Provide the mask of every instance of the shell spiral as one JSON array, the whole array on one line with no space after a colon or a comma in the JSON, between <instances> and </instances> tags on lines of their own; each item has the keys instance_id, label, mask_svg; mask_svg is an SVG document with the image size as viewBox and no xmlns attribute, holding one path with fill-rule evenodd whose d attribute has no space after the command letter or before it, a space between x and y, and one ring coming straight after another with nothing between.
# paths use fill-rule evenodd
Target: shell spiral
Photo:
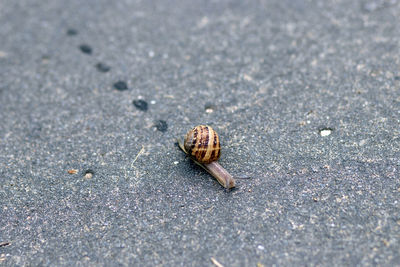
<instances>
[{"instance_id":1,"label":"shell spiral","mask_svg":"<svg viewBox=\"0 0 400 267\"><path fill-rule=\"evenodd\" d=\"M195 160L200 163L210 163L219 159L220 155L220 143L218 134L209 126L200 125L195 127L186 134L184 141L184 147L187 153Z\"/></svg>"}]
</instances>

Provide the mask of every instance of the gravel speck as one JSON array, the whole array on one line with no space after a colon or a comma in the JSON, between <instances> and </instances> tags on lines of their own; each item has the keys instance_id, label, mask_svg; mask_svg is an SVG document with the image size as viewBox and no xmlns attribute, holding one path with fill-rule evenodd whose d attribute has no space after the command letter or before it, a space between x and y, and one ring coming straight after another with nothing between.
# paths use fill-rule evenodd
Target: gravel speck
<instances>
[{"instance_id":1,"label":"gravel speck","mask_svg":"<svg viewBox=\"0 0 400 267\"><path fill-rule=\"evenodd\" d=\"M167 122L163 120L158 120L155 125L156 129L161 132L166 132L168 128Z\"/></svg>"},{"instance_id":2,"label":"gravel speck","mask_svg":"<svg viewBox=\"0 0 400 267\"><path fill-rule=\"evenodd\" d=\"M142 100L134 100L133 103L134 106L138 109L142 111L147 111L148 109L148 103L146 101Z\"/></svg>"},{"instance_id":3,"label":"gravel speck","mask_svg":"<svg viewBox=\"0 0 400 267\"><path fill-rule=\"evenodd\" d=\"M103 63L100 62L96 64L96 67L99 72L103 72L104 73L110 71L111 68L107 65Z\"/></svg>"},{"instance_id":4,"label":"gravel speck","mask_svg":"<svg viewBox=\"0 0 400 267\"><path fill-rule=\"evenodd\" d=\"M85 171L84 174L84 178L89 179L91 179L94 175L94 171L90 169L89 169Z\"/></svg>"},{"instance_id":5,"label":"gravel speck","mask_svg":"<svg viewBox=\"0 0 400 267\"><path fill-rule=\"evenodd\" d=\"M128 90L128 86L127 86L126 82L122 81L117 81L119 82L114 83L114 88L118 90L119 91L123 91Z\"/></svg>"},{"instance_id":6,"label":"gravel speck","mask_svg":"<svg viewBox=\"0 0 400 267\"><path fill-rule=\"evenodd\" d=\"M319 131L321 136L323 137L328 136L332 133L333 129L331 128L324 128Z\"/></svg>"},{"instance_id":7,"label":"gravel speck","mask_svg":"<svg viewBox=\"0 0 400 267\"><path fill-rule=\"evenodd\" d=\"M92 54L92 49L89 45L85 44L83 44L79 46L80 50L84 53L89 55Z\"/></svg>"}]
</instances>

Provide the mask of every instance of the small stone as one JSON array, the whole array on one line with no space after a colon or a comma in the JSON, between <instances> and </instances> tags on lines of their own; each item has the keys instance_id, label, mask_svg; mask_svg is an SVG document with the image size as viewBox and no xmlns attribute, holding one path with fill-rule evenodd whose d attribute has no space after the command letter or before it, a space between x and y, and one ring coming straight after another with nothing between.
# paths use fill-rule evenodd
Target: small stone
<instances>
[{"instance_id":1,"label":"small stone","mask_svg":"<svg viewBox=\"0 0 400 267\"><path fill-rule=\"evenodd\" d=\"M390 244L390 242L385 239L383 239L382 242L387 248Z\"/></svg>"},{"instance_id":2,"label":"small stone","mask_svg":"<svg viewBox=\"0 0 400 267\"><path fill-rule=\"evenodd\" d=\"M163 120L158 120L155 125L155 126L157 130L162 132L166 132L168 128L167 122Z\"/></svg>"},{"instance_id":3,"label":"small stone","mask_svg":"<svg viewBox=\"0 0 400 267\"><path fill-rule=\"evenodd\" d=\"M320 130L320 135L323 137L329 136L332 132L332 129L330 128L324 128Z\"/></svg>"},{"instance_id":4,"label":"small stone","mask_svg":"<svg viewBox=\"0 0 400 267\"><path fill-rule=\"evenodd\" d=\"M101 63L97 63L96 66L97 70L104 73L109 71L111 68L107 65L103 63L99 62Z\"/></svg>"},{"instance_id":5,"label":"small stone","mask_svg":"<svg viewBox=\"0 0 400 267\"><path fill-rule=\"evenodd\" d=\"M79 46L80 49L83 53L91 55L89 54L92 54L92 49L89 45L85 44L83 44Z\"/></svg>"},{"instance_id":6,"label":"small stone","mask_svg":"<svg viewBox=\"0 0 400 267\"><path fill-rule=\"evenodd\" d=\"M117 81L119 82L114 83L114 88L120 91L123 91L128 90L128 86L127 86L126 82L122 81Z\"/></svg>"},{"instance_id":7,"label":"small stone","mask_svg":"<svg viewBox=\"0 0 400 267\"><path fill-rule=\"evenodd\" d=\"M359 142L359 146L364 146L367 142L368 141L364 139Z\"/></svg>"},{"instance_id":8,"label":"small stone","mask_svg":"<svg viewBox=\"0 0 400 267\"><path fill-rule=\"evenodd\" d=\"M244 80L248 81L252 81L253 79L250 75L246 74L244 74L243 77Z\"/></svg>"},{"instance_id":9,"label":"small stone","mask_svg":"<svg viewBox=\"0 0 400 267\"><path fill-rule=\"evenodd\" d=\"M94 173L94 171L89 169L90 170L87 170L85 171L84 178L89 179L91 179L93 177Z\"/></svg>"},{"instance_id":10,"label":"small stone","mask_svg":"<svg viewBox=\"0 0 400 267\"><path fill-rule=\"evenodd\" d=\"M215 106L212 104L208 104L210 103L206 104L204 108L205 108L205 112L209 114L214 112Z\"/></svg>"},{"instance_id":11,"label":"small stone","mask_svg":"<svg viewBox=\"0 0 400 267\"><path fill-rule=\"evenodd\" d=\"M134 100L133 103L134 106L138 109L142 111L147 111L148 107L148 105L146 101L142 100Z\"/></svg>"}]
</instances>

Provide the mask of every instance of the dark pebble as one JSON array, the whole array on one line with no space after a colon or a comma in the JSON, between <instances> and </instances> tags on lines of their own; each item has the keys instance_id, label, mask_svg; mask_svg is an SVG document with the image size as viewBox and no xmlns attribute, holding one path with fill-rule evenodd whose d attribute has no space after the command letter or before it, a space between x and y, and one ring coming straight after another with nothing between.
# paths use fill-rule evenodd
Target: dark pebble
<instances>
[{"instance_id":1,"label":"dark pebble","mask_svg":"<svg viewBox=\"0 0 400 267\"><path fill-rule=\"evenodd\" d=\"M96 67L98 71L103 72L104 72L104 73L109 71L111 68L107 65L106 65L103 63L100 63L96 64Z\"/></svg>"},{"instance_id":2,"label":"dark pebble","mask_svg":"<svg viewBox=\"0 0 400 267\"><path fill-rule=\"evenodd\" d=\"M88 54L92 54L92 49L89 45L83 44L79 46L80 49L83 53Z\"/></svg>"},{"instance_id":3,"label":"dark pebble","mask_svg":"<svg viewBox=\"0 0 400 267\"><path fill-rule=\"evenodd\" d=\"M156 127L158 131L165 132L167 131L168 127L167 122L163 120L158 120L155 125L155 127Z\"/></svg>"},{"instance_id":4,"label":"dark pebble","mask_svg":"<svg viewBox=\"0 0 400 267\"><path fill-rule=\"evenodd\" d=\"M78 34L77 30L73 29L68 29L67 31L67 35L72 36L74 36Z\"/></svg>"},{"instance_id":5,"label":"dark pebble","mask_svg":"<svg viewBox=\"0 0 400 267\"><path fill-rule=\"evenodd\" d=\"M120 91L124 91L128 89L128 88L127 84L123 81L119 81L115 83L114 84L114 88Z\"/></svg>"},{"instance_id":6,"label":"dark pebble","mask_svg":"<svg viewBox=\"0 0 400 267\"><path fill-rule=\"evenodd\" d=\"M138 109L142 111L147 111L148 109L148 105L146 101L142 100L134 100L133 103L134 106Z\"/></svg>"}]
</instances>

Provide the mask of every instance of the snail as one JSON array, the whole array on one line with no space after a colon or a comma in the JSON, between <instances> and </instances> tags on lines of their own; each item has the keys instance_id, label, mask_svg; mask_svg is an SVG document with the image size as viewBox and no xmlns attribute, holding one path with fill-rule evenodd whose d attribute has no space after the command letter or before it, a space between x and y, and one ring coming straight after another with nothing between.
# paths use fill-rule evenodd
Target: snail
<instances>
[{"instance_id":1,"label":"snail","mask_svg":"<svg viewBox=\"0 0 400 267\"><path fill-rule=\"evenodd\" d=\"M221 155L220 150L220 143L218 134L209 126L204 125L200 125L195 127L187 133L184 139L184 143L183 146L179 139L178 141L178 145L195 163L199 165L211 174L224 187L228 189L235 187L235 180L217 161Z\"/></svg>"}]
</instances>

